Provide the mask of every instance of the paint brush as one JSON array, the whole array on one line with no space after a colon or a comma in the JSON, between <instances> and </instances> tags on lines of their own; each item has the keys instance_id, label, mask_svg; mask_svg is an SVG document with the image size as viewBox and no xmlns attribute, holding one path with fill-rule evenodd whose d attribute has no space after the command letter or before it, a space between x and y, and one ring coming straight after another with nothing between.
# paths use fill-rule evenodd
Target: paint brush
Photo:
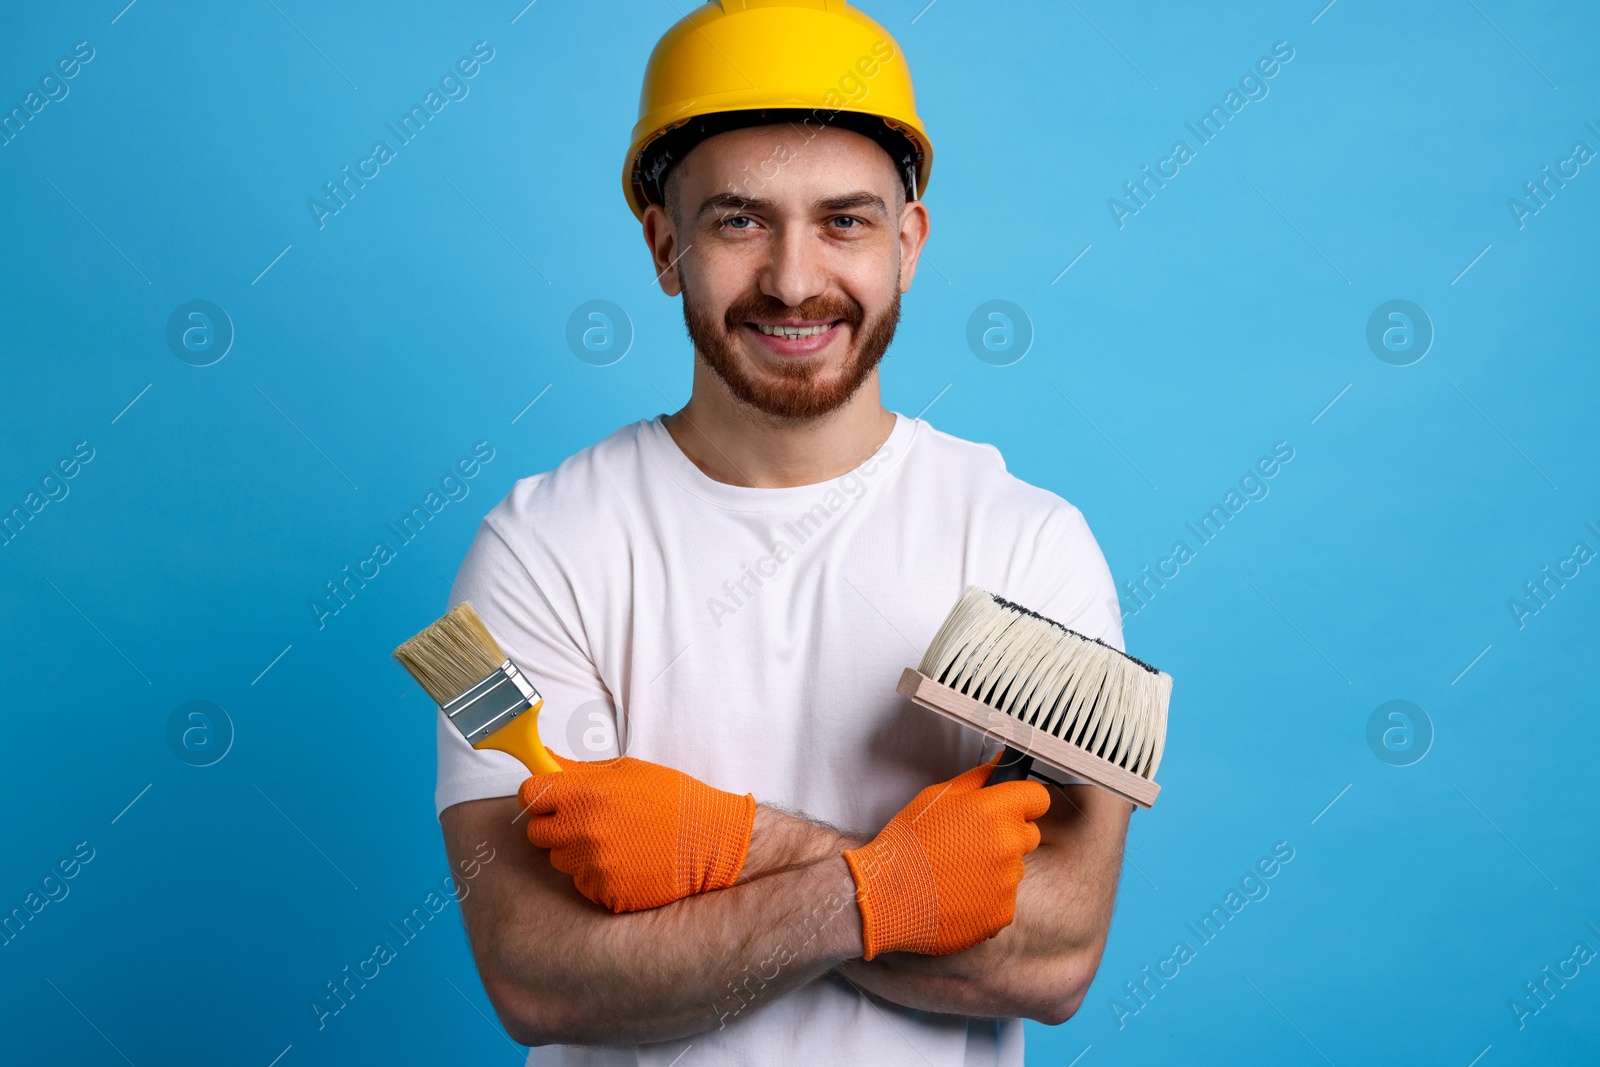
<instances>
[{"instance_id":1,"label":"paint brush","mask_svg":"<svg viewBox=\"0 0 1600 1067\"><path fill-rule=\"evenodd\" d=\"M473 748L501 750L519 759L532 775L562 770L540 742L536 718L544 700L509 659L469 603L464 600L431 625L395 649L393 655L440 706L449 720Z\"/></svg>"},{"instance_id":2,"label":"paint brush","mask_svg":"<svg viewBox=\"0 0 1600 1067\"><path fill-rule=\"evenodd\" d=\"M968 587L936 635L918 667L905 669L896 690L917 703L955 721L1007 741L1007 752L991 775L990 784L1027 777L1036 761L1069 777L1095 784L1147 809L1160 791L1153 779L1163 751L1172 677L1114 648L975 586Z\"/></svg>"}]
</instances>

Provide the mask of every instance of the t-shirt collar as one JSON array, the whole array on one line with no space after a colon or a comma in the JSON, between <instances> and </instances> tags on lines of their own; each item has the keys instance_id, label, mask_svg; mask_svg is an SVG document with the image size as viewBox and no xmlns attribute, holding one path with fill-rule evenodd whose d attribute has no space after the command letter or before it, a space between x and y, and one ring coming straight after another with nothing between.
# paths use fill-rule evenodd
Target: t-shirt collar
<instances>
[{"instance_id":1,"label":"t-shirt collar","mask_svg":"<svg viewBox=\"0 0 1600 1067\"><path fill-rule=\"evenodd\" d=\"M851 471L834 478L806 485L770 488L739 486L717 481L708 476L686 456L665 426L663 414L641 421L641 445L676 483L691 494L719 506L736 510L757 511L806 510L842 479L855 475L871 482L878 482L900 463L909 449L920 421L893 411L896 420L889 436L876 452Z\"/></svg>"}]
</instances>

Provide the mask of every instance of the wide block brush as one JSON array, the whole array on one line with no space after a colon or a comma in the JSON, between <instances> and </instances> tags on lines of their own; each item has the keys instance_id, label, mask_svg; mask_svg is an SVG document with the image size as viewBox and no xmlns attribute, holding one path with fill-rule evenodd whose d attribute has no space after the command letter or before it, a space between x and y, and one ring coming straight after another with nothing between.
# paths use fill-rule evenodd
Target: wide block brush
<instances>
[{"instance_id":1,"label":"wide block brush","mask_svg":"<svg viewBox=\"0 0 1600 1067\"><path fill-rule=\"evenodd\" d=\"M463 600L437 621L395 649L393 655L440 706L450 721L473 748L501 750L519 759L532 775L562 770L541 743L536 723L543 699L509 659L469 603Z\"/></svg>"},{"instance_id":2,"label":"wide block brush","mask_svg":"<svg viewBox=\"0 0 1600 1067\"><path fill-rule=\"evenodd\" d=\"M905 669L896 689L915 702L957 722L1006 741L1008 750L991 776L990 784L1026 777L1036 761L1070 777L1087 781L1148 809L1161 788L1153 780L1164 746L1172 677L1139 660L1010 601L970 585L945 620L918 667Z\"/></svg>"}]
</instances>

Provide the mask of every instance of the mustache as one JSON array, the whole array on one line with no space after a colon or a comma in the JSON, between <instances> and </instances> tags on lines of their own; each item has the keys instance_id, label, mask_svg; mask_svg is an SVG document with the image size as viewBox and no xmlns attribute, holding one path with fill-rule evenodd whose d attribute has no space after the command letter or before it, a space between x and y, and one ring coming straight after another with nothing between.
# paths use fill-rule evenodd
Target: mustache
<instances>
[{"instance_id":1,"label":"mustache","mask_svg":"<svg viewBox=\"0 0 1600 1067\"><path fill-rule=\"evenodd\" d=\"M856 301L850 298L821 296L804 301L801 305L791 307L763 293L750 293L733 302L724 313L724 324L730 332L736 332L747 320L766 319L796 318L812 320L840 320L852 328L853 333L858 333L865 318L865 309Z\"/></svg>"}]
</instances>

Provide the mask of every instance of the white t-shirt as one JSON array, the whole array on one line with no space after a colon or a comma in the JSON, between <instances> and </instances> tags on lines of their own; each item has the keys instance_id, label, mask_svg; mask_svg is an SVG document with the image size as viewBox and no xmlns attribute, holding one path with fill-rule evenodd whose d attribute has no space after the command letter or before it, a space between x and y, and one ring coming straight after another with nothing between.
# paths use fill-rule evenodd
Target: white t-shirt
<instances>
[{"instance_id":1,"label":"white t-shirt","mask_svg":"<svg viewBox=\"0 0 1600 1067\"><path fill-rule=\"evenodd\" d=\"M904 667L914 667L965 587L972 583L1122 649L1114 586L1106 563L1080 511L1058 496L1012 477L997 448L956 438L898 413L886 443L857 469L832 481L788 488L745 488L713 481L680 451L659 417L628 425L549 472L522 479L485 518L458 574L451 603L469 599L509 656L544 697L538 728L548 748L566 757L595 760L622 753L676 767L715 787L794 809L870 837L921 789L977 765L999 746L901 697L894 687ZM829 975L693 1038L626 1049L551 1047L533 1049L529 1064L668 1065L691 1044L693 1066L784 1063L1014 1067L1023 1063L1023 1022L926 1013L868 999L844 979ZM528 772L508 754L472 750L440 714L436 806L515 794Z\"/></svg>"}]
</instances>

